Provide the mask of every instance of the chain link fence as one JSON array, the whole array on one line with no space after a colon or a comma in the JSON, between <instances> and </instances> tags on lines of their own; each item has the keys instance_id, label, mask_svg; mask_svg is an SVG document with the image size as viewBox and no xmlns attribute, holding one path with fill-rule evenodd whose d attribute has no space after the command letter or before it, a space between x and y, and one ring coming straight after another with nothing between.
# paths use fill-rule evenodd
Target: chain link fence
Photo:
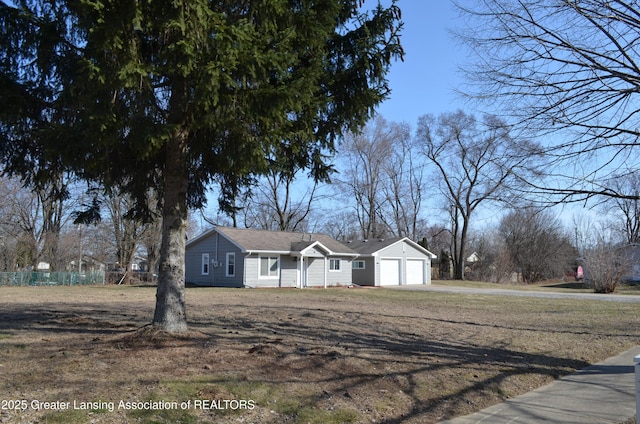
<instances>
[{"instance_id":1,"label":"chain link fence","mask_svg":"<svg viewBox=\"0 0 640 424\"><path fill-rule=\"evenodd\" d=\"M83 273L73 272L0 272L0 286L45 286L68 285L88 285L105 284L105 272L95 271L97 272L87 272Z\"/></svg>"}]
</instances>

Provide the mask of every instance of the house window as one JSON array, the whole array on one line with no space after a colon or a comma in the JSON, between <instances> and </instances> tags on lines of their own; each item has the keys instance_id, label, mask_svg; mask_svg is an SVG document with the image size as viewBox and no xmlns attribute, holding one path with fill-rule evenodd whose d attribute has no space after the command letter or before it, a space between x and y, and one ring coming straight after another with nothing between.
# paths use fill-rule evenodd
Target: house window
<instances>
[{"instance_id":1,"label":"house window","mask_svg":"<svg viewBox=\"0 0 640 424\"><path fill-rule=\"evenodd\" d=\"M226 272L226 277L234 277L235 275L235 253L231 252L226 254L226 265L227 263Z\"/></svg>"},{"instance_id":2,"label":"house window","mask_svg":"<svg viewBox=\"0 0 640 424\"><path fill-rule=\"evenodd\" d=\"M279 261L278 257L261 256L260 259L260 274L259 274L261 278L277 278L279 275Z\"/></svg>"},{"instance_id":3,"label":"house window","mask_svg":"<svg viewBox=\"0 0 640 424\"><path fill-rule=\"evenodd\" d=\"M340 259L330 259L330 262L329 267L330 271L340 271Z\"/></svg>"},{"instance_id":4,"label":"house window","mask_svg":"<svg viewBox=\"0 0 640 424\"><path fill-rule=\"evenodd\" d=\"M201 271L202 275L209 275L209 254L207 253L203 253L202 256L202 264Z\"/></svg>"},{"instance_id":5,"label":"house window","mask_svg":"<svg viewBox=\"0 0 640 424\"><path fill-rule=\"evenodd\" d=\"M361 260L357 260L352 262L352 269L365 269L365 261Z\"/></svg>"}]
</instances>

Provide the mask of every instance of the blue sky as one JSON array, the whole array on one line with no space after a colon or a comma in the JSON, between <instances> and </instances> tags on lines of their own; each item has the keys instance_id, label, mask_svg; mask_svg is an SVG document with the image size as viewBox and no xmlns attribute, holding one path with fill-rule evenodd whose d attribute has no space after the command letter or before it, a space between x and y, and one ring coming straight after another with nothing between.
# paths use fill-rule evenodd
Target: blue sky
<instances>
[{"instance_id":1,"label":"blue sky","mask_svg":"<svg viewBox=\"0 0 640 424\"><path fill-rule=\"evenodd\" d=\"M464 22L450 0L398 0L404 24L401 40L405 53L404 62L394 62L388 77L392 91L389 99L379 106L378 112L388 120L408 123L415 132L419 116L429 113L436 115L460 109L478 116L483 112L491 113L496 111L487 110L479 111L472 105L465 103L453 90L462 88L463 79L458 69L469 58L464 48L454 38L449 31L463 27ZM574 214L584 214L591 217L592 212L582 204L559 206L553 209L565 224L571 227ZM502 209L489 204L475 216L474 225L479 227L494 224L501 215ZM430 204L425 206L438 211L436 204ZM431 218L432 223L438 220ZM388 0L382 4L389 4Z\"/></svg>"},{"instance_id":2,"label":"blue sky","mask_svg":"<svg viewBox=\"0 0 640 424\"><path fill-rule=\"evenodd\" d=\"M418 117L428 113L436 115L461 108L472 113L457 99L454 90L461 80L456 68L464 61L464 54L448 31L460 25L457 19L457 12L449 0L398 0L398 4L402 11L403 30L401 34L401 42L405 51L404 62L397 61L392 64L389 79L391 91L390 98L378 107L377 111L389 121L408 123L414 132L417 125ZM213 195L208 202L208 215L214 216L218 203ZM373 8L378 0L366 0L364 8ZM385 5L390 4L390 0L380 0Z\"/></svg>"},{"instance_id":3,"label":"blue sky","mask_svg":"<svg viewBox=\"0 0 640 424\"><path fill-rule=\"evenodd\" d=\"M449 0L399 0L398 4L402 11L402 19L404 27L401 37L401 42L405 50L404 62L396 62L392 65L389 77L391 92L391 97L378 108L378 112L390 121L407 122L415 129L418 117L428 113L436 115L461 108L468 112L474 112L465 108L464 103L454 94L454 89L459 86L462 80L456 68L464 62L465 57L463 49L453 38L448 31L460 25L458 14Z\"/></svg>"}]
</instances>

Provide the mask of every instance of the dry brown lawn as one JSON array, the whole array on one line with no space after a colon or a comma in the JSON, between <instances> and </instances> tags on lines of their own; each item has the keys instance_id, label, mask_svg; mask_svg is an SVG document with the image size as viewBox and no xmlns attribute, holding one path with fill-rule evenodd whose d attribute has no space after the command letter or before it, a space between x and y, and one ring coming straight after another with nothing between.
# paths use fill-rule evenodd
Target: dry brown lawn
<instances>
[{"instance_id":1,"label":"dry brown lawn","mask_svg":"<svg viewBox=\"0 0 640 424\"><path fill-rule=\"evenodd\" d=\"M467 414L531 390L575 370L630 348L640 341L640 317L638 304L591 301L400 291L382 289L272 290L189 288L187 294L190 333L177 337L157 332L146 325L152 317L155 298L154 287L103 286L97 287L0 287L0 423L202 423L428 423Z\"/></svg>"}]
</instances>

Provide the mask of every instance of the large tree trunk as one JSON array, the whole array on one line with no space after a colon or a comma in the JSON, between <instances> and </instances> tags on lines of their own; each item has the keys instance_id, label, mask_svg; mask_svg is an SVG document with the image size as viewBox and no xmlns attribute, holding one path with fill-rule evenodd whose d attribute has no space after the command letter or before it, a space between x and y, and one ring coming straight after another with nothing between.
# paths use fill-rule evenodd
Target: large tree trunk
<instances>
[{"instance_id":1,"label":"large tree trunk","mask_svg":"<svg viewBox=\"0 0 640 424\"><path fill-rule=\"evenodd\" d=\"M455 255L454 279L459 280L465 280L466 252L467 237L468 233L470 219L468 214L460 213L462 221L462 229L461 229L458 243L455 248L454 257ZM458 230L456 229L454 237L457 237Z\"/></svg>"},{"instance_id":2,"label":"large tree trunk","mask_svg":"<svg viewBox=\"0 0 640 424\"><path fill-rule=\"evenodd\" d=\"M186 130L178 130L167 147L166 166L164 172L164 187L162 235L159 264L159 273L155 312L153 321L153 325L168 332L187 332L185 300L185 246L187 215L187 204L188 174L186 168L186 154L187 134Z\"/></svg>"}]
</instances>

